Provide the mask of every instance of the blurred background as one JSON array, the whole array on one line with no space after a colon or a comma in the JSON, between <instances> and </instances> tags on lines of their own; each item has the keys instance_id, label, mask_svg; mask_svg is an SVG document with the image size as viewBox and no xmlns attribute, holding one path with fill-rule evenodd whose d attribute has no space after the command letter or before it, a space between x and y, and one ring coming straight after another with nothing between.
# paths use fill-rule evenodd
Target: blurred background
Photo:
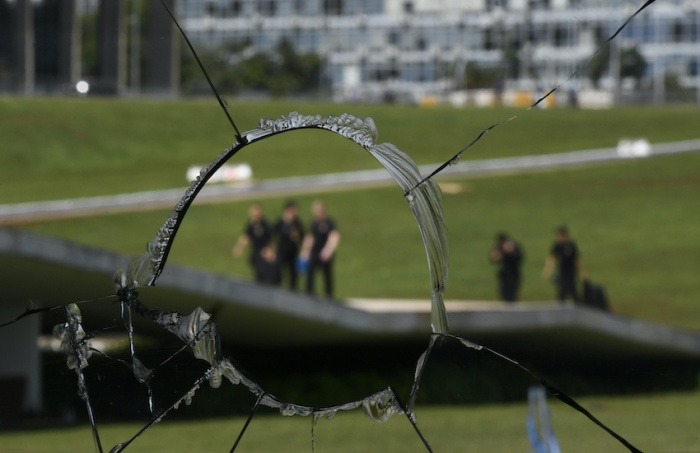
<instances>
[{"instance_id":1,"label":"blurred background","mask_svg":"<svg viewBox=\"0 0 700 453\"><path fill-rule=\"evenodd\" d=\"M700 22L700 3L696 0L665 1L645 10L609 45L594 53L639 6L630 1L593 1L475 0L465 1L379 0L352 2L339 0L293 1L182 1L165 2L177 13L189 38L196 45L220 91L248 96L303 96L348 101L375 102L530 105L533 95L542 95L577 71L578 76L547 102L605 106L634 103L700 102L700 58L697 45ZM181 45L172 23L158 1L100 2L96 0L52 1L6 1L1 2L0 91L19 93L76 93L78 81L86 81L93 93L125 95L154 94L170 96L207 93L207 88L189 52Z\"/></svg>"}]
</instances>

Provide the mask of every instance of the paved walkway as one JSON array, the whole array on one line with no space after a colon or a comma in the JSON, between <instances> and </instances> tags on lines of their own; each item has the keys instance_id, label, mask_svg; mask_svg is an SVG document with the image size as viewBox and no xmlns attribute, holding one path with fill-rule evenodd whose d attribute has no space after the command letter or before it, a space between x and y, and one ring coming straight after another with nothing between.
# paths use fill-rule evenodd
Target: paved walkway
<instances>
[{"instance_id":1,"label":"paved walkway","mask_svg":"<svg viewBox=\"0 0 700 453\"><path fill-rule=\"evenodd\" d=\"M20 224L45 220L152 209L166 209L174 206L185 192L184 188L63 200L0 205L0 225ZM288 196L306 193L337 190L351 190L393 184L393 180L384 169L360 171L275 179L256 182L225 185L207 185L197 197L198 203L214 203L284 195ZM585 165L610 163L633 158L620 154L615 147L543 155L464 161L448 167L442 172L442 176L460 176L520 172ZM700 139L676 142L653 144L649 157L700 151ZM419 167L422 174L427 174L440 164L432 164Z\"/></svg>"},{"instance_id":2,"label":"paved walkway","mask_svg":"<svg viewBox=\"0 0 700 453\"><path fill-rule=\"evenodd\" d=\"M398 313L403 312L426 313L430 313L431 309L431 302L427 300L397 299L381 299L351 298L343 301L348 306L360 310L375 313ZM489 311L516 312L539 310L543 308L553 308L557 309L563 307L555 302L521 303L517 303L511 304L498 301L477 301L449 300L444 302L447 313Z\"/></svg>"}]
</instances>

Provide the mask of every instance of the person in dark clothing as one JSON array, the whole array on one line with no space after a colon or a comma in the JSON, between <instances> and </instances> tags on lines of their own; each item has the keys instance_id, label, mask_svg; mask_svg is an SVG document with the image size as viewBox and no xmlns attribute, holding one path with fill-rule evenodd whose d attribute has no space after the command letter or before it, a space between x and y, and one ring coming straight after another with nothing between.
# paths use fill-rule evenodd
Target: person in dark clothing
<instances>
[{"instance_id":1,"label":"person in dark clothing","mask_svg":"<svg viewBox=\"0 0 700 453\"><path fill-rule=\"evenodd\" d=\"M277 286L281 284L281 277L280 266L276 252L272 245L268 245L261 250L260 259L256 267L258 279L257 282L263 284Z\"/></svg>"},{"instance_id":2,"label":"person in dark clothing","mask_svg":"<svg viewBox=\"0 0 700 453\"><path fill-rule=\"evenodd\" d=\"M289 287L293 290L297 289L298 274L297 269L297 259L299 255L304 237L304 228L298 217L298 204L294 201L290 200L285 203L283 210L282 216L275 225L274 232L277 238L277 259L281 271L287 273L289 277Z\"/></svg>"},{"instance_id":3,"label":"person in dark clothing","mask_svg":"<svg viewBox=\"0 0 700 453\"><path fill-rule=\"evenodd\" d=\"M552 275L555 265L557 269L557 273L554 281L557 288L557 295L559 302L564 303L570 296L574 303L580 302L579 294L577 287L579 274L581 270L580 257L580 253L576 243L569 236L568 229L564 226L559 226L555 232L556 238L554 243L551 248L543 269L543 277L549 279Z\"/></svg>"},{"instance_id":4,"label":"person in dark clothing","mask_svg":"<svg viewBox=\"0 0 700 453\"><path fill-rule=\"evenodd\" d=\"M312 207L313 220L310 226L309 231L305 237L302 248L301 258L308 261L307 280L306 290L310 294L314 293L314 282L316 270L320 269L323 272L325 284L325 293L327 297L333 297L333 280L332 269L335 252L340 240L340 234L333 220L327 216L324 204L317 200Z\"/></svg>"},{"instance_id":5,"label":"person in dark clothing","mask_svg":"<svg viewBox=\"0 0 700 453\"><path fill-rule=\"evenodd\" d=\"M521 265L523 258L523 254L522 249L519 244L510 238L504 233L499 233L496 237L496 242L494 247L491 252L490 259L499 266L497 275L499 286L500 297L503 301L510 302L514 302L518 299L518 294L521 282Z\"/></svg>"},{"instance_id":6,"label":"person in dark clothing","mask_svg":"<svg viewBox=\"0 0 700 453\"><path fill-rule=\"evenodd\" d=\"M251 243L251 251L249 261L253 270L254 278L256 282L261 282L262 278L261 272L262 250L270 244L272 239L272 229L264 217L262 207L258 204L253 204L249 209L249 221L246 225L244 231L239 237L237 242L232 251L234 257L240 257L247 246Z\"/></svg>"}]
</instances>

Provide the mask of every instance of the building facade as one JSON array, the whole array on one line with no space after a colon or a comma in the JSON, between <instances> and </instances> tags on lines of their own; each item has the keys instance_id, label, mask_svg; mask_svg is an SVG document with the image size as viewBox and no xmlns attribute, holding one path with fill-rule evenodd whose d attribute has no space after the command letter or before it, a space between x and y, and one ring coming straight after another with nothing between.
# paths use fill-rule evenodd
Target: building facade
<instances>
[{"instance_id":1,"label":"building facade","mask_svg":"<svg viewBox=\"0 0 700 453\"><path fill-rule=\"evenodd\" d=\"M227 44L242 46L249 52L270 51L283 39L291 42L299 52L323 56L325 81L339 99L376 99L389 94L403 98L419 98L472 87L469 82L484 85L489 80L510 87L530 89L555 86L579 69L579 75L574 82L576 89L586 89L595 84L588 76L587 62L599 47L642 3L616 0L302 0L215 0L211 1L179 0L180 14L190 39L200 46L212 48ZM604 53L614 67L622 49L635 48L646 61L643 77L657 90L662 89L665 77L672 74L682 87L693 88L700 86L700 0L674 0L652 5L636 17ZM599 82L602 87L610 89L617 81L605 75ZM474 81L470 74L490 72L490 78Z\"/></svg>"},{"instance_id":2,"label":"building facade","mask_svg":"<svg viewBox=\"0 0 700 453\"><path fill-rule=\"evenodd\" d=\"M599 47L637 10L642 0L177 0L167 0L180 17L187 34L199 49L229 49L230 62L241 61L240 56L273 51L283 40L293 45L297 52L319 55L324 65L318 83L320 90L330 90L338 100L377 100L396 99L412 101L475 89L542 91L557 85L576 72L578 76L567 84L570 89L582 91L594 88L618 93L624 91L650 94L649 100L664 102L669 84L700 97L700 0L669 0L654 3L635 18L609 46ZM99 67L92 75L91 85L105 94L177 94L179 88L180 40L158 0L0 0L0 90L26 93L70 90L87 74L85 61L81 61L83 36L91 36L85 28L85 15L97 15ZM633 81L625 67L630 57L637 57ZM150 58L147 64L140 63L142 56ZM610 76L622 72L622 78Z\"/></svg>"}]
</instances>

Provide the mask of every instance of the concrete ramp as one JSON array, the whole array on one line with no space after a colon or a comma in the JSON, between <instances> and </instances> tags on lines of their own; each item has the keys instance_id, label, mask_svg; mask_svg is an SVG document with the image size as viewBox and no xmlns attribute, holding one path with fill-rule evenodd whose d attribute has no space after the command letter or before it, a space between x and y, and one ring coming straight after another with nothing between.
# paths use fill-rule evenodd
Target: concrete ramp
<instances>
[{"instance_id":1,"label":"concrete ramp","mask_svg":"<svg viewBox=\"0 0 700 453\"><path fill-rule=\"evenodd\" d=\"M144 288L140 293L142 300L149 307L186 313L199 306L215 315L223 341L250 347L269 347L282 348L309 345L390 343L427 341L430 334L430 304L428 300L378 300L356 299L341 301L322 299L278 288L260 286L237 279L169 264L154 288ZM495 302L447 301L447 308L451 333L502 351L525 356L580 360L679 361L700 363L700 334L571 305L565 307L555 303L524 303L511 305ZM43 306L99 298L113 294L112 275L116 269L126 266L130 258L119 254L22 231L0 228L0 264L3 270L0 276L0 304L33 301ZM107 299L81 305L88 327L96 328L114 323L118 316L118 305ZM53 324L61 321L60 316L46 315L41 329L48 333ZM149 323L141 321L136 329L155 329Z\"/></svg>"}]
</instances>

